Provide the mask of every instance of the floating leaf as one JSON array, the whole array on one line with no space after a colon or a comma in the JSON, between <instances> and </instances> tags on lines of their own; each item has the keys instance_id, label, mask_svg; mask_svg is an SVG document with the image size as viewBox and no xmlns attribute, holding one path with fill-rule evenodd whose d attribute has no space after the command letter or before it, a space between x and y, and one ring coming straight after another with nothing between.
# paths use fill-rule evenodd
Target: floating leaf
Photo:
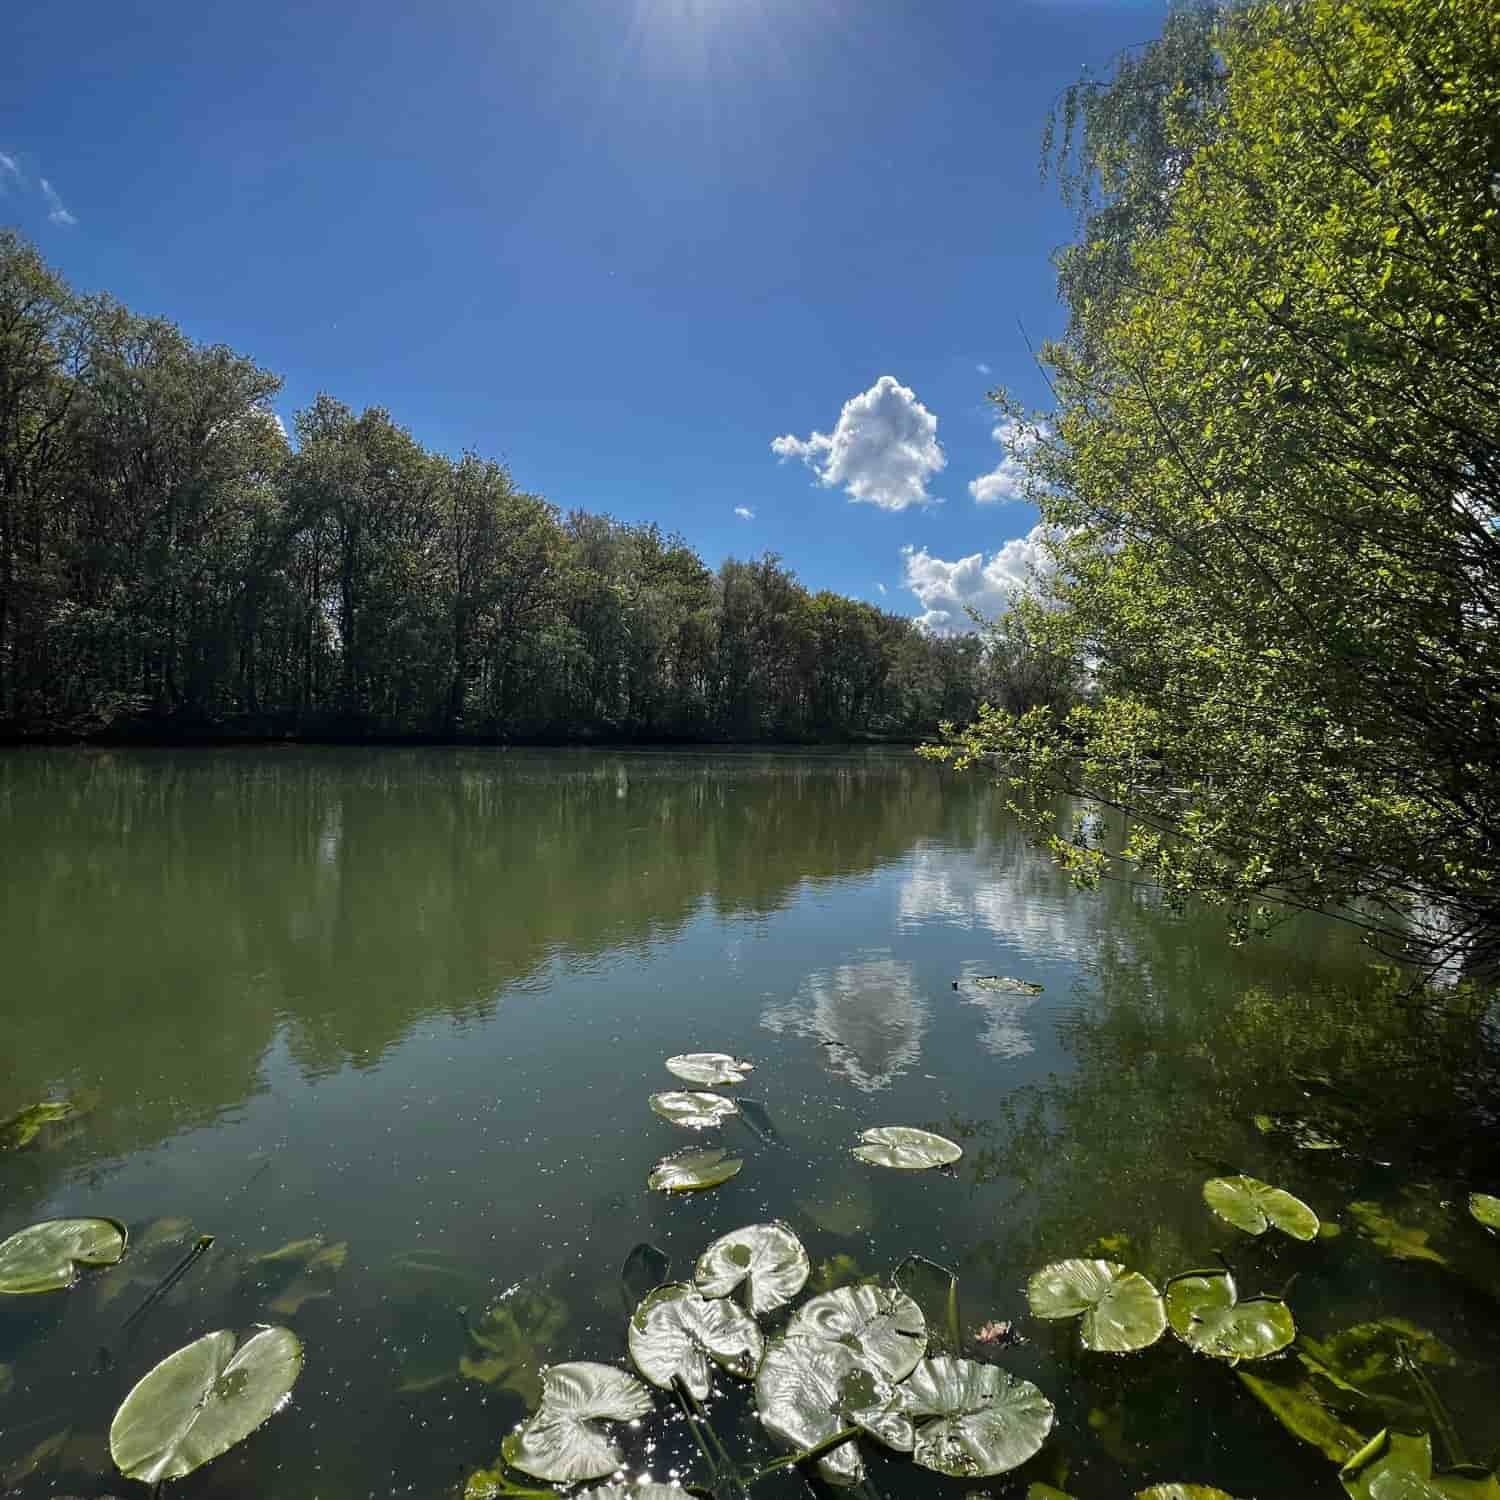
<instances>
[{"instance_id":1,"label":"floating leaf","mask_svg":"<svg viewBox=\"0 0 1500 1500\"><path fill-rule=\"evenodd\" d=\"M1470 1194L1468 1205L1472 1217L1489 1230L1500 1233L1500 1197L1478 1192Z\"/></svg>"},{"instance_id":2,"label":"floating leaf","mask_svg":"<svg viewBox=\"0 0 1500 1500\"><path fill-rule=\"evenodd\" d=\"M1375 1202L1363 1201L1349 1204L1349 1211L1360 1233L1393 1258L1424 1261L1446 1266L1447 1258L1429 1246L1430 1232L1399 1222Z\"/></svg>"},{"instance_id":3,"label":"floating leaf","mask_svg":"<svg viewBox=\"0 0 1500 1500\"><path fill-rule=\"evenodd\" d=\"M529 1406L541 1400L541 1371L550 1348L568 1322L568 1306L545 1290L529 1290L518 1286L491 1304L479 1319L466 1326L470 1345L459 1363L459 1373L465 1378L511 1390Z\"/></svg>"},{"instance_id":4,"label":"floating leaf","mask_svg":"<svg viewBox=\"0 0 1500 1500\"><path fill-rule=\"evenodd\" d=\"M1412 1435L1384 1429L1344 1465L1339 1476L1346 1493L1354 1500L1500 1500L1500 1480L1492 1473L1470 1468L1435 1476L1432 1465L1431 1438L1426 1434Z\"/></svg>"},{"instance_id":5,"label":"floating leaf","mask_svg":"<svg viewBox=\"0 0 1500 1500\"><path fill-rule=\"evenodd\" d=\"M668 1057L665 1065L674 1075L690 1083L705 1087L739 1084L753 1068L753 1064L724 1053L694 1053Z\"/></svg>"},{"instance_id":6,"label":"floating leaf","mask_svg":"<svg viewBox=\"0 0 1500 1500\"><path fill-rule=\"evenodd\" d=\"M620 1466L623 1454L600 1423L607 1421L628 1421L648 1415L653 1405L649 1390L630 1374L611 1366L581 1361L551 1366L543 1375L542 1400L538 1411L505 1440L502 1450L505 1461L523 1472L556 1484L605 1477Z\"/></svg>"},{"instance_id":7,"label":"floating leaf","mask_svg":"<svg viewBox=\"0 0 1500 1500\"><path fill-rule=\"evenodd\" d=\"M750 1313L759 1317L790 1301L806 1285L811 1269L807 1252L793 1231L784 1223L777 1221L737 1229L713 1242L697 1261L693 1280L699 1292L708 1299L729 1296L742 1282L747 1283L747 1305Z\"/></svg>"},{"instance_id":8,"label":"floating leaf","mask_svg":"<svg viewBox=\"0 0 1500 1500\"><path fill-rule=\"evenodd\" d=\"M302 1368L303 1348L296 1335L286 1328L269 1327L258 1330L236 1350L234 1334L226 1329L209 1333L165 1358L135 1385L115 1414L109 1434L110 1454L123 1475L150 1484L185 1476L246 1438L285 1402Z\"/></svg>"},{"instance_id":9,"label":"floating leaf","mask_svg":"<svg viewBox=\"0 0 1500 1500\"><path fill-rule=\"evenodd\" d=\"M1235 1372L1245 1386L1290 1433L1317 1448L1335 1463L1344 1463L1365 1445L1366 1438L1335 1415L1320 1398L1312 1382L1305 1377L1290 1385L1270 1381L1242 1369Z\"/></svg>"},{"instance_id":10,"label":"floating leaf","mask_svg":"<svg viewBox=\"0 0 1500 1500\"><path fill-rule=\"evenodd\" d=\"M720 1298L707 1298L685 1283L671 1283L650 1294L633 1313L628 1330L628 1350L639 1372L658 1387L671 1388L674 1376L680 1377L693 1395L703 1400L710 1392L710 1360L743 1379L752 1379L764 1353L764 1341L758 1326L736 1303Z\"/></svg>"},{"instance_id":11,"label":"floating leaf","mask_svg":"<svg viewBox=\"0 0 1500 1500\"><path fill-rule=\"evenodd\" d=\"M648 1186L654 1190L666 1192L681 1192L703 1190L718 1186L738 1173L743 1165L743 1158L729 1156L720 1148L679 1152L662 1158L648 1176Z\"/></svg>"},{"instance_id":12,"label":"floating leaf","mask_svg":"<svg viewBox=\"0 0 1500 1500\"><path fill-rule=\"evenodd\" d=\"M1260 1235L1273 1225L1293 1238L1309 1241L1317 1237L1320 1226L1318 1216L1307 1204L1290 1193L1252 1177L1241 1175L1209 1179L1203 1186L1203 1199L1214 1213L1236 1227L1252 1235Z\"/></svg>"},{"instance_id":13,"label":"floating leaf","mask_svg":"<svg viewBox=\"0 0 1500 1500\"><path fill-rule=\"evenodd\" d=\"M1043 993L1044 987L1038 983L1005 976L982 976L973 978L970 982L975 988L996 993L1024 996L1035 996Z\"/></svg>"},{"instance_id":14,"label":"floating leaf","mask_svg":"<svg viewBox=\"0 0 1500 1500\"><path fill-rule=\"evenodd\" d=\"M1164 1295L1167 1318L1175 1333L1195 1351L1232 1362L1265 1357L1286 1347L1297 1335L1290 1308L1279 1298L1264 1296L1239 1301L1234 1278L1225 1271L1201 1271L1177 1276L1167 1283Z\"/></svg>"},{"instance_id":15,"label":"floating leaf","mask_svg":"<svg viewBox=\"0 0 1500 1500\"><path fill-rule=\"evenodd\" d=\"M1214 1487L1191 1484L1172 1483L1154 1486L1136 1493L1134 1500L1234 1500L1227 1493Z\"/></svg>"},{"instance_id":16,"label":"floating leaf","mask_svg":"<svg viewBox=\"0 0 1500 1500\"><path fill-rule=\"evenodd\" d=\"M861 1144L853 1149L853 1154L861 1160L876 1165L906 1170L919 1170L950 1164L959 1160L963 1153L959 1145L937 1134L914 1127L900 1126L868 1128L861 1134Z\"/></svg>"},{"instance_id":17,"label":"floating leaf","mask_svg":"<svg viewBox=\"0 0 1500 1500\"><path fill-rule=\"evenodd\" d=\"M685 1492L679 1486L657 1482L634 1484L609 1484L582 1491L576 1500L685 1500Z\"/></svg>"},{"instance_id":18,"label":"floating leaf","mask_svg":"<svg viewBox=\"0 0 1500 1500\"><path fill-rule=\"evenodd\" d=\"M30 1294L69 1288L77 1279L79 1265L114 1265L124 1257L128 1236L124 1225L114 1220L98 1218L45 1220L19 1231L0 1244L0 1294Z\"/></svg>"},{"instance_id":19,"label":"floating leaf","mask_svg":"<svg viewBox=\"0 0 1500 1500\"><path fill-rule=\"evenodd\" d=\"M1317 1123L1302 1116L1286 1114L1258 1114L1253 1117L1256 1128L1263 1134L1282 1137L1295 1149L1310 1152L1341 1152L1345 1150L1344 1142Z\"/></svg>"},{"instance_id":20,"label":"floating leaf","mask_svg":"<svg viewBox=\"0 0 1500 1500\"><path fill-rule=\"evenodd\" d=\"M817 1338L851 1347L863 1364L894 1382L904 1379L921 1359L926 1349L927 1329L921 1309L911 1297L896 1289L865 1285L841 1288L814 1298L799 1308L788 1324L787 1335Z\"/></svg>"},{"instance_id":21,"label":"floating leaf","mask_svg":"<svg viewBox=\"0 0 1500 1500\"><path fill-rule=\"evenodd\" d=\"M45 1125L66 1120L75 1113L75 1107L70 1101L43 1101L21 1111L0 1123L0 1151L19 1150L30 1144L40 1133Z\"/></svg>"},{"instance_id":22,"label":"floating leaf","mask_svg":"<svg viewBox=\"0 0 1500 1500\"><path fill-rule=\"evenodd\" d=\"M847 1427L861 1425L856 1412L908 1450L912 1443L911 1421L896 1411L893 1426L885 1413L895 1398L894 1385L864 1365L857 1350L845 1344L790 1333L769 1345L756 1380L756 1403L762 1423L771 1436L797 1450L819 1445ZM832 1485L853 1485L863 1477L863 1462L856 1443L852 1439L837 1445L818 1459L819 1472Z\"/></svg>"},{"instance_id":23,"label":"floating leaf","mask_svg":"<svg viewBox=\"0 0 1500 1500\"><path fill-rule=\"evenodd\" d=\"M901 1387L905 1406L917 1423L913 1456L916 1464L961 1479L1006 1473L1027 1461L1040 1449L1054 1422L1054 1406L1035 1386L994 1365L944 1357L921 1361Z\"/></svg>"},{"instance_id":24,"label":"floating leaf","mask_svg":"<svg viewBox=\"0 0 1500 1500\"><path fill-rule=\"evenodd\" d=\"M709 1092L670 1091L651 1095L649 1101L651 1109L661 1117L676 1125L696 1130L706 1129L720 1125L725 1119L738 1113L737 1107L731 1099Z\"/></svg>"},{"instance_id":25,"label":"floating leaf","mask_svg":"<svg viewBox=\"0 0 1500 1500\"><path fill-rule=\"evenodd\" d=\"M1101 1352L1122 1353L1143 1349L1155 1343L1166 1329L1166 1313L1161 1295L1147 1278L1115 1262L1104 1260L1070 1259L1049 1265L1029 1278L1027 1293L1033 1315L1050 1320L1082 1315L1081 1339L1085 1348Z\"/></svg>"}]
</instances>

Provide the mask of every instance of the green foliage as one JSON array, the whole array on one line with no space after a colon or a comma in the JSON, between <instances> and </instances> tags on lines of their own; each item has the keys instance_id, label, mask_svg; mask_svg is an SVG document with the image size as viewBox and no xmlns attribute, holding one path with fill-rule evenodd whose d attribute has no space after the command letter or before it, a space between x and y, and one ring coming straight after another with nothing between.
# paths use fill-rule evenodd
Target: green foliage
<instances>
[{"instance_id":1,"label":"green foliage","mask_svg":"<svg viewBox=\"0 0 1500 1500\"><path fill-rule=\"evenodd\" d=\"M1500 111L1500 24L1490 0L1311 0L1236 9L1208 33L1200 10L1173 19L1162 39L1068 106L1082 122L1097 206L1062 265L1072 329L1045 350L1057 403L1026 459L1061 568L1050 605L1029 616L1049 647L1090 666L1091 694L1073 709L984 710L948 749L958 760L1003 756L1019 778L1012 796L1035 834L1082 883L1096 880L1119 853L1177 901L1197 896L1227 907L1238 934L1270 922L1275 901L1341 912L1382 942L1439 962L1492 932L1500 897L1500 376L1492 356L1500 330L1500 199L1494 184L1493 122ZM1107 851L1096 818L1060 832L1051 822L1051 796L1062 787L1129 813L1128 827Z\"/></svg>"}]
</instances>

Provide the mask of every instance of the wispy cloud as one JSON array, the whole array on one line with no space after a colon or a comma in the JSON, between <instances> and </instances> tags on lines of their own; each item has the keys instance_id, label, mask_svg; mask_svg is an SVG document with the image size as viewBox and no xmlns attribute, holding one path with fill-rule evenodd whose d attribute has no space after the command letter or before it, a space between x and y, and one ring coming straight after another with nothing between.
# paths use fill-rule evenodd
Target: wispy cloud
<instances>
[{"instance_id":1,"label":"wispy cloud","mask_svg":"<svg viewBox=\"0 0 1500 1500\"><path fill-rule=\"evenodd\" d=\"M889 593L887 587L884 583L877 583L876 587L880 595L885 596Z\"/></svg>"},{"instance_id":2,"label":"wispy cloud","mask_svg":"<svg viewBox=\"0 0 1500 1500\"><path fill-rule=\"evenodd\" d=\"M1012 538L986 560L982 552L951 561L931 555L925 548L904 547L905 583L925 609L916 621L923 629L942 635L967 632L974 629L968 611L971 607L987 618L997 616L1009 608L1016 594L1035 580L1043 580L1055 572L1055 563L1046 548L1047 529L1039 524L1023 537Z\"/></svg>"},{"instance_id":3,"label":"wispy cloud","mask_svg":"<svg viewBox=\"0 0 1500 1500\"><path fill-rule=\"evenodd\" d=\"M738 517L747 521L755 519L755 512L753 508L744 505L734 506L734 514Z\"/></svg>"},{"instance_id":4,"label":"wispy cloud","mask_svg":"<svg viewBox=\"0 0 1500 1500\"><path fill-rule=\"evenodd\" d=\"M976 364L976 368L977 372L983 375L988 376L993 373L992 368L989 364L982 361Z\"/></svg>"},{"instance_id":5,"label":"wispy cloud","mask_svg":"<svg viewBox=\"0 0 1500 1500\"><path fill-rule=\"evenodd\" d=\"M0 194L5 192L8 182L24 183L24 178L17 160L6 153L0 152Z\"/></svg>"},{"instance_id":6,"label":"wispy cloud","mask_svg":"<svg viewBox=\"0 0 1500 1500\"><path fill-rule=\"evenodd\" d=\"M893 376L884 375L869 389L845 402L832 434L814 431L805 439L788 434L772 440L771 449L780 459L799 458L815 473L824 488L842 487L852 502L865 502L893 511L940 502L926 491L927 480L946 466L946 457L936 435L938 418Z\"/></svg>"},{"instance_id":7,"label":"wispy cloud","mask_svg":"<svg viewBox=\"0 0 1500 1500\"><path fill-rule=\"evenodd\" d=\"M67 209L59 195L47 179L44 177L39 179L41 192L46 200L49 208L48 218L52 223L64 226L72 226L77 224L76 216Z\"/></svg>"},{"instance_id":8,"label":"wispy cloud","mask_svg":"<svg viewBox=\"0 0 1500 1500\"><path fill-rule=\"evenodd\" d=\"M1044 430L1026 426L1008 418L996 424L992 431L993 438L1006 451L995 468L971 481L968 488L975 501L982 504L1020 500L1025 498L1025 481L1024 456L1044 436Z\"/></svg>"}]
</instances>

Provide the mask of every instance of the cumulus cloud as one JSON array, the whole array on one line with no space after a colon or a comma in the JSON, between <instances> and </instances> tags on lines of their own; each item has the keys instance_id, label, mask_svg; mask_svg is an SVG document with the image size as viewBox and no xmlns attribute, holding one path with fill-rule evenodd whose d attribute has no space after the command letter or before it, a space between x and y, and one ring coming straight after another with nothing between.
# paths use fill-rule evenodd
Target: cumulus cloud
<instances>
[{"instance_id":1,"label":"cumulus cloud","mask_svg":"<svg viewBox=\"0 0 1500 1500\"><path fill-rule=\"evenodd\" d=\"M755 516L755 512L753 508L744 505L734 506L734 514L738 517L745 520L753 520Z\"/></svg>"},{"instance_id":2,"label":"cumulus cloud","mask_svg":"<svg viewBox=\"0 0 1500 1500\"><path fill-rule=\"evenodd\" d=\"M1054 571L1054 564L1044 548L1046 528L1040 524L1024 536L1009 540L986 560L983 551L952 561L931 555L925 548L903 547L904 585L914 593L925 611L916 619L919 627L937 634L964 633L974 628L967 609L973 608L986 618L1005 612L1018 592L1035 579L1045 579Z\"/></svg>"},{"instance_id":3,"label":"cumulus cloud","mask_svg":"<svg viewBox=\"0 0 1500 1500\"><path fill-rule=\"evenodd\" d=\"M831 435L815 431L805 439L788 434L774 439L770 446L779 459L799 458L816 474L824 488L842 487L853 502L867 502L892 511L939 502L926 491L927 480L946 466L946 457L936 435L938 418L892 376L884 375L868 390L846 401Z\"/></svg>"},{"instance_id":4,"label":"cumulus cloud","mask_svg":"<svg viewBox=\"0 0 1500 1500\"><path fill-rule=\"evenodd\" d=\"M39 181L40 188L49 208L48 218L52 223L64 226L75 226L78 220L64 205L59 195L47 179L43 177Z\"/></svg>"},{"instance_id":5,"label":"cumulus cloud","mask_svg":"<svg viewBox=\"0 0 1500 1500\"><path fill-rule=\"evenodd\" d=\"M971 481L968 487L971 495L977 503L994 503L1024 499L1025 476L1022 461L1027 451L1034 447L1042 434L1035 428L1025 426L1009 418L996 423L991 435L1005 453L995 468Z\"/></svg>"}]
</instances>

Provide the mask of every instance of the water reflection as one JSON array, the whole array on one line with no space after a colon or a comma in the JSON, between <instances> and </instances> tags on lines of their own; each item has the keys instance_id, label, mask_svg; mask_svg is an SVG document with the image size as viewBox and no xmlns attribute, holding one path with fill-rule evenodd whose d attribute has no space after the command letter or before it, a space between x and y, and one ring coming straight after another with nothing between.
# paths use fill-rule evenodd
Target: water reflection
<instances>
[{"instance_id":1,"label":"water reflection","mask_svg":"<svg viewBox=\"0 0 1500 1500\"><path fill-rule=\"evenodd\" d=\"M880 1091L916 1064L921 1054L921 1039L928 1022L928 1003L915 986L913 964L886 956L868 958L809 975L792 1003L769 1006L762 1014L761 1026L776 1034L790 1033L813 1040L826 1049L827 1070L863 1092Z\"/></svg>"}]
</instances>

